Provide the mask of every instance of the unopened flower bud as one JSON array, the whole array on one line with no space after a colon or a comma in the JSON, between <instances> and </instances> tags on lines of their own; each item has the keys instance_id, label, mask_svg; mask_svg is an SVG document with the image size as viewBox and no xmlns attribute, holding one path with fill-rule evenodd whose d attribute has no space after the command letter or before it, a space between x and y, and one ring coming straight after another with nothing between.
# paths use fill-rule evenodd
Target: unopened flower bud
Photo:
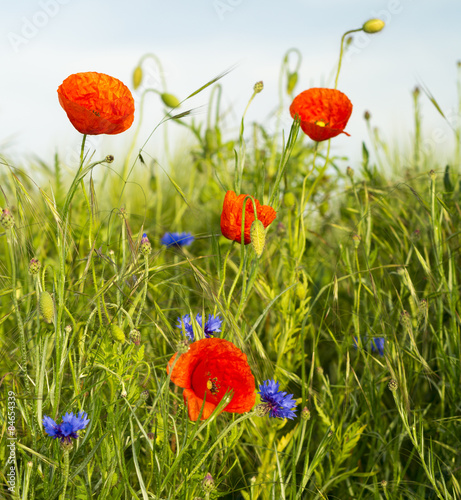
<instances>
[{"instance_id":1,"label":"unopened flower bud","mask_svg":"<svg viewBox=\"0 0 461 500\"><path fill-rule=\"evenodd\" d=\"M138 65L135 69L133 73L132 79L133 83L133 88L136 90L140 85L142 81L143 77L143 72L141 66Z\"/></svg>"},{"instance_id":2,"label":"unopened flower bud","mask_svg":"<svg viewBox=\"0 0 461 500\"><path fill-rule=\"evenodd\" d=\"M296 289L296 295L300 301L304 300L306 296L307 292L307 288L305 284L300 282L297 286Z\"/></svg>"},{"instance_id":3,"label":"unopened flower bud","mask_svg":"<svg viewBox=\"0 0 461 500\"><path fill-rule=\"evenodd\" d=\"M265 229L263 224L259 219L255 219L252 224L250 229L250 233L251 243L258 257L261 256L264 249L265 243L266 234L265 233Z\"/></svg>"},{"instance_id":4,"label":"unopened flower bud","mask_svg":"<svg viewBox=\"0 0 461 500\"><path fill-rule=\"evenodd\" d=\"M406 328L410 328L411 326L411 317L408 311L405 310L401 312L400 319L400 324Z\"/></svg>"},{"instance_id":5,"label":"unopened flower bud","mask_svg":"<svg viewBox=\"0 0 461 500\"><path fill-rule=\"evenodd\" d=\"M111 324L110 329L110 334L113 340L120 343L124 343L125 341L125 335L122 329L116 324Z\"/></svg>"},{"instance_id":6,"label":"unopened flower bud","mask_svg":"<svg viewBox=\"0 0 461 500\"><path fill-rule=\"evenodd\" d=\"M255 406L257 407L254 408L254 412L256 416L261 417L263 417L267 415L270 411L270 406L266 403L262 403Z\"/></svg>"},{"instance_id":7,"label":"unopened flower bud","mask_svg":"<svg viewBox=\"0 0 461 500\"><path fill-rule=\"evenodd\" d=\"M367 33L372 34L379 32L385 27L385 22L379 19L371 19L364 23L362 27L363 31Z\"/></svg>"},{"instance_id":8,"label":"unopened flower bud","mask_svg":"<svg viewBox=\"0 0 461 500\"><path fill-rule=\"evenodd\" d=\"M127 396L127 392L124 388L121 392L121 394L120 394L122 398L126 398Z\"/></svg>"},{"instance_id":9,"label":"unopened flower bud","mask_svg":"<svg viewBox=\"0 0 461 500\"><path fill-rule=\"evenodd\" d=\"M371 117L371 113L370 112L366 110L364 113L364 119L367 121L369 121Z\"/></svg>"},{"instance_id":10,"label":"unopened flower bud","mask_svg":"<svg viewBox=\"0 0 461 500\"><path fill-rule=\"evenodd\" d=\"M346 170L346 172L347 176L351 179L353 179L354 175L354 171L349 165Z\"/></svg>"},{"instance_id":11,"label":"unopened flower bud","mask_svg":"<svg viewBox=\"0 0 461 500\"><path fill-rule=\"evenodd\" d=\"M352 237L353 242L356 249L359 247L361 240L361 238L358 234L354 234Z\"/></svg>"},{"instance_id":12,"label":"unopened flower bud","mask_svg":"<svg viewBox=\"0 0 461 500\"><path fill-rule=\"evenodd\" d=\"M136 329L134 329L130 331L129 336L130 341L137 346L139 346L141 341L141 336L140 332Z\"/></svg>"},{"instance_id":13,"label":"unopened flower bud","mask_svg":"<svg viewBox=\"0 0 461 500\"><path fill-rule=\"evenodd\" d=\"M214 488L214 480L211 474L209 473L208 472L202 482L202 488L205 493L210 493Z\"/></svg>"},{"instance_id":14,"label":"unopened flower bud","mask_svg":"<svg viewBox=\"0 0 461 500\"><path fill-rule=\"evenodd\" d=\"M112 163L114 160L114 156L112 155L107 155L105 158L105 162L110 163Z\"/></svg>"},{"instance_id":15,"label":"unopened flower bud","mask_svg":"<svg viewBox=\"0 0 461 500\"><path fill-rule=\"evenodd\" d=\"M413 90L413 95L416 99L419 96L420 92L420 88L419 86L415 86Z\"/></svg>"},{"instance_id":16,"label":"unopened flower bud","mask_svg":"<svg viewBox=\"0 0 461 500\"><path fill-rule=\"evenodd\" d=\"M72 331L72 326L70 325L66 325L65 329L64 329L66 334L69 335Z\"/></svg>"},{"instance_id":17,"label":"unopened flower bud","mask_svg":"<svg viewBox=\"0 0 461 500\"><path fill-rule=\"evenodd\" d=\"M311 415L309 409L306 407L304 407L300 415L302 420L308 421L311 417Z\"/></svg>"},{"instance_id":18,"label":"unopened flower bud","mask_svg":"<svg viewBox=\"0 0 461 500\"><path fill-rule=\"evenodd\" d=\"M151 433L147 433L147 435L148 439L152 441L153 440L155 439L155 433L149 432Z\"/></svg>"},{"instance_id":19,"label":"unopened flower bud","mask_svg":"<svg viewBox=\"0 0 461 500\"><path fill-rule=\"evenodd\" d=\"M292 192L289 192L285 193L283 200L286 207L290 208L294 206L296 204L296 200L295 196Z\"/></svg>"},{"instance_id":20,"label":"unopened flower bud","mask_svg":"<svg viewBox=\"0 0 461 500\"><path fill-rule=\"evenodd\" d=\"M253 89L255 93L259 93L263 90L264 86L263 81L260 81L256 82Z\"/></svg>"},{"instance_id":21,"label":"unopened flower bud","mask_svg":"<svg viewBox=\"0 0 461 500\"><path fill-rule=\"evenodd\" d=\"M30 260L29 267L29 273L33 275L35 275L39 273L41 266L40 262L37 259L33 258Z\"/></svg>"},{"instance_id":22,"label":"unopened flower bud","mask_svg":"<svg viewBox=\"0 0 461 500\"><path fill-rule=\"evenodd\" d=\"M63 452L69 452L73 449L74 445L72 441L62 440L64 441L60 441L60 445Z\"/></svg>"},{"instance_id":23,"label":"unopened flower bud","mask_svg":"<svg viewBox=\"0 0 461 500\"><path fill-rule=\"evenodd\" d=\"M46 290L40 294L39 303L39 310L42 316L44 321L49 324L53 321L54 317L54 303L53 299L50 294Z\"/></svg>"},{"instance_id":24,"label":"unopened flower bud","mask_svg":"<svg viewBox=\"0 0 461 500\"><path fill-rule=\"evenodd\" d=\"M172 94L168 93L162 93L160 96L162 100L165 105L171 108L175 108L179 106L180 102L178 98Z\"/></svg>"},{"instance_id":25,"label":"unopened flower bud","mask_svg":"<svg viewBox=\"0 0 461 500\"><path fill-rule=\"evenodd\" d=\"M149 391L147 390L146 390L142 392L141 391L140 398L145 401L147 400L149 395Z\"/></svg>"},{"instance_id":26,"label":"unopened flower bud","mask_svg":"<svg viewBox=\"0 0 461 500\"><path fill-rule=\"evenodd\" d=\"M6 229L10 229L14 224L14 218L10 211L6 208L2 210L2 213L0 218L0 222L2 226Z\"/></svg>"},{"instance_id":27,"label":"unopened flower bud","mask_svg":"<svg viewBox=\"0 0 461 500\"><path fill-rule=\"evenodd\" d=\"M429 173L429 176L432 182L433 180L433 183L436 179L436 175L435 171L431 169Z\"/></svg>"},{"instance_id":28,"label":"unopened flower bud","mask_svg":"<svg viewBox=\"0 0 461 500\"><path fill-rule=\"evenodd\" d=\"M292 73L289 73L288 76L286 91L287 91L288 95L291 95L298 81L298 73L296 72Z\"/></svg>"},{"instance_id":29,"label":"unopened flower bud","mask_svg":"<svg viewBox=\"0 0 461 500\"><path fill-rule=\"evenodd\" d=\"M398 387L398 384L396 380L392 379L391 379L388 384L388 386L389 390L393 392L397 391Z\"/></svg>"},{"instance_id":30,"label":"unopened flower bud","mask_svg":"<svg viewBox=\"0 0 461 500\"><path fill-rule=\"evenodd\" d=\"M151 254L152 248L150 242L146 234L144 233L142 237L140 248L141 253L145 256L147 256Z\"/></svg>"}]
</instances>

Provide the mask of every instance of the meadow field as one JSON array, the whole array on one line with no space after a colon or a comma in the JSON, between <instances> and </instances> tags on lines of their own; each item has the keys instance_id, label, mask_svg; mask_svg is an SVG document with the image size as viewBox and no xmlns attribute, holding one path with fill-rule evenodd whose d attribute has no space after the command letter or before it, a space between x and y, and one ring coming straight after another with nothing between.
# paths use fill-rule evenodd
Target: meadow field
<instances>
[{"instance_id":1,"label":"meadow field","mask_svg":"<svg viewBox=\"0 0 461 500\"><path fill-rule=\"evenodd\" d=\"M166 111L150 135L163 137L175 127L188 131L192 145L167 147L157 158L145 150L150 137L140 137L145 101L133 112L131 92L143 85L143 62L133 68L133 82L122 82L103 74L81 73L63 81L56 100L83 138L79 160L70 165L57 154L53 162L35 161L23 165L1 155L1 315L1 498L22 499L262 500L339 499L461 499L461 422L460 255L461 73L452 151L445 151L448 163L423 139L421 101L435 107L444 120L444 111L427 88L413 90L414 126L411 145L385 143L371 112L364 115L369 135L349 138L362 147L362 159L353 163L335 152L335 137L346 131L353 104L341 91L340 66L350 33L342 39L337 74L325 88L307 88L298 77L295 50L289 50L281 63L280 102L274 102L275 128L245 120L246 109L240 112L241 122L231 131L223 125L221 74L180 102L175 95L146 88L143 93L156 92ZM132 126L137 132L123 156L91 146L91 135L122 133ZM210 96L205 119L188 106L188 99L198 94ZM264 91L264 82L250 82L247 109ZM359 29L372 34L384 28L376 19ZM293 118L287 127L280 116L288 107Z\"/></svg>"}]
</instances>

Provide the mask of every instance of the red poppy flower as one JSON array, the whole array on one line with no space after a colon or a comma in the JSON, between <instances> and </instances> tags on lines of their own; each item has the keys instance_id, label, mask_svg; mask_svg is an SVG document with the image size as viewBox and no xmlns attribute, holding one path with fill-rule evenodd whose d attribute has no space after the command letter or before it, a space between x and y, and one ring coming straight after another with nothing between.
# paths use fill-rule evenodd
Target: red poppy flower
<instances>
[{"instance_id":1,"label":"red poppy flower","mask_svg":"<svg viewBox=\"0 0 461 500\"><path fill-rule=\"evenodd\" d=\"M189 349L186 353L180 355L174 366L171 377L172 382L184 389L183 394L184 401L187 406L190 420L196 421L203 405L202 420L207 419L219 403L228 390L233 390L233 396L229 404L225 406L223 411L234 413L244 413L250 411L255 403L255 381L248 364L246 355L232 343L224 339L216 338L206 338L190 344ZM167 368L168 374L178 353L176 353L169 362Z\"/></svg>"},{"instance_id":2,"label":"red poppy flower","mask_svg":"<svg viewBox=\"0 0 461 500\"><path fill-rule=\"evenodd\" d=\"M121 81L105 74L94 72L85 72L71 75L64 80L57 90L60 103L74 127L82 134L96 135L101 134L117 134L129 129L134 119L134 101L130 91Z\"/></svg>"},{"instance_id":3,"label":"red poppy flower","mask_svg":"<svg viewBox=\"0 0 461 500\"><path fill-rule=\"evenodd\" d=\"M221 230L223 235L229 239L241 243L242 214L243 204L246 194L236 195L234 191L227 191L225 196L221 218ZM259 201L255 198L256 209L258 218L263 224L265 228L269 226L276 217L276 212L271 206L261 205ZM251 242L250 230L252 224L255 219L253 205L251 200L247 199L245 210L244 233L244 243L247 244Z\"/></svg>"},{"instance_id":4,"label":"red poppy flower","mask_svg":"<svg viewBox=\"0 0 461 500\"><path fill-rule=\"evenodd\" d=\"M344 130L351 115L353 106L351 102L346 95L336 89L318 88L313 88L304 91L295 97L290 107L291 116L294 118L298 115L300 119L300 127L311 139L318 142L329 139L343 133L350 135Z\"/></svg>"}]
</instances>

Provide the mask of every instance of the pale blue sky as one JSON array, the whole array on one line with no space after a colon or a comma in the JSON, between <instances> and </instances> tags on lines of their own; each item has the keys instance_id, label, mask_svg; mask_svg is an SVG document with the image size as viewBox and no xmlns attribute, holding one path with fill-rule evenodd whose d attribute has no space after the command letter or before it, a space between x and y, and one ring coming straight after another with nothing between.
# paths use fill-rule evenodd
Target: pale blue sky
<instances>
[{"instance_id":1,"label":"pale blue sky","mask_svg":"<svg viewBox=\"0 0 461 500\"><path fill-rule=\"evenodd\" d=\"M222 80L224 95L223 104L229 111L228 126L236 127L255 82L263 79L266 88L255 100L247 116L249 121L266 121L268 114L277 106L278 76L281 59L288 48L297 47L304 55L297 92L313 86L331 86L330 76L337 61L340 38L344 31L360 27L368 18L381 17L388 23L383 33L367 38L357 38L343 64L339 87L354 103L354 111L347 128L352 137L341 136L334 140L334 152L360 158L361 141L367 138L362 113L370 109L373 125L379 126L386 138L408 143L412 125L412 88L421 81L430 89L446 113L456 109L456 61L461 58L461 6L459 0L284 0L249 0L157 1L25 0L19 1L2 1L0 22L2 65L0 112L0 142L3 152L14 157L37 154L48 162L57 148L64 156L69 148L78 149L81 138L69 123L58 102L56 88L69 74L82 71L99 71L117 77L131 87L131 74L139 59L145 52L154 52L163 62L169 90L182 99L214 76L234 65L234 70ZM441 128L446 138L436 140L442 148L451 140L449 128L425 99L423 109L425 120L424 131L430 139ZM94 145L104 153L110 149L121 151L128 146L131 132L106 138ZM146 110L148 120L140 138L144 139L162 117L162 107L152 98ZM149 145L151 154L158 156L161 142L154 139ZM195 97L194 106L207 105L207 95ZM290 121L288 110L281 120L287 129ZM205 118L205 111L202 107L197 116ZM184 130L177 131L183 139Z\"/></svg>"}]
</instances>

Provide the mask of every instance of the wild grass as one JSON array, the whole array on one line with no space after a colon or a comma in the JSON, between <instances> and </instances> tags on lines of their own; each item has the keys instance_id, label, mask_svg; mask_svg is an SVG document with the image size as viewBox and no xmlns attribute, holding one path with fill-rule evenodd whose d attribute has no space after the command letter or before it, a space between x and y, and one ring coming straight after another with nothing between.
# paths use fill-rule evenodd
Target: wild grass
<instances>
[{"instance_id":1,"label":"wild grass","mask_svg":"<svg viewBox=\"0 0 461 500\"><path fill-rule=\"evenodd\" d=\"M196 144L185 154L173 154L163 166L144 152L110 162L109 151L84 150L81 167L64 165L58 156L52 165L43 163L38 171L3 160L0 176L4 205L14 217L14 226L1 230L1 292L2 498L184 499L207 498L244 499L461 499L461 363L459 286L460 274L460 223L459 132L451 166L437 163L437 156L421 147L419 112L413 153L398 152L398 163L375 133L363 141L363 161L352 165L334 155L334 140L314 146L294 125L280 148L281 128L271 133L260 123L242 124L238 136L223 143L226 132L220 126L219 82L213 84L210 101L218 104L205 125L186 114L170 121L169 127L188 126ZM200 313L220 315L224 320L221 334L245 352L257 383L274 378L298 400L297 417L294 421L225 413L195 423L188 420L180 389L171 383L165 367L183 337L176 325L178 316ZM220 217L225 190L236 187L275 207L278 219L268 228L265 250L259 259L251 247L232 243L220 235ZM69 452L43 432L43 415L59 420L66 411L86 411L91 421ZM15 394L16 489L8 492L7 404L9 391ZM189 231L197 238L190 247L166 248L159 241L165 231ZM38 304L45 290L55 300L51 322L47 324ZM384 337L384 355L371 351L365 338ZM152 253L144 256L139 247L144 232L152 243ZM122 329L127 341L117 343L111 334L112 324ZM281 82L289 81L287 101L293 94L293 77L282 73ZM42 264L38 274L28 272L32 257ZM140 345L129 342L132 330L141 332ZM215 485L209 492L202 485L209 472ZM33 176L49 179L40 188ZM405 181L395 182L394 167Z\"/></svg>"}]
</instances>

